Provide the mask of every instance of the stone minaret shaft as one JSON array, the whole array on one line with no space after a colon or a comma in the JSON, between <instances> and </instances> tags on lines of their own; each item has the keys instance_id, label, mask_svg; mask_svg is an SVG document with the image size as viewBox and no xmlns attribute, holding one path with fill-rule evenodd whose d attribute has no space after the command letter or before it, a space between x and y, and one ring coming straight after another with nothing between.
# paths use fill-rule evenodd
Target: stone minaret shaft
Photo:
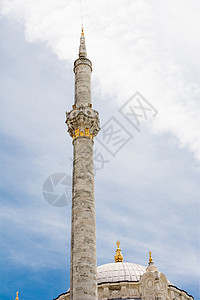
<instances>
[{"instance_id":1,"label":"stone minaret shaft","mask_svg":"<svg viewBox=\"0 0 200 300\"><path fill-rule=\"evenodd\" d=\"M68 113L66 122L68 126L68 131L73 140L74 151L73 158L73 177L72 200L71 242L71 255L70 278L70 300L97 300L97 273L96 250L96 237L95 214L94 172L93 159L93 148L94 138L97 134L99 130L99 117L98 112L92 109L91 90L91 79L92 65L91 61L87 58L84 33L83 29L80 40L79 57L74 63L75 83L75 101L72 110Z\"/></svg>"}]
</instances>

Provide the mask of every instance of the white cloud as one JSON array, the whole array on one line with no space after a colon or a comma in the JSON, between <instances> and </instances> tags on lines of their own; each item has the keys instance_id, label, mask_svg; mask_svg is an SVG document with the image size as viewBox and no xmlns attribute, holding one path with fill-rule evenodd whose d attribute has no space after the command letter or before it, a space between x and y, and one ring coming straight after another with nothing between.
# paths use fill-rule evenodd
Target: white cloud
<instances>
[{"instance_id":1,"label":"white cloud","mask_svg":"<svg viewBox=\"0 0 200 300\"><path fill-rule=\"evenodd\" d=\"M3 15L18 21L24 25L25 35L29 42L41 42L47 44L60 59L72 62L77 55L81 15L85 25L88 53L93 62L96 87L107 99L115 97L119 106L138 90L159 110L159 116L153 121L152 128L155 133L169 132L175 135L181 146L186 147L193 153L196 159L200 161L200 106L199 102L200 90L198 79L190 74L198 74L199 63L198 56L200 44L198 40L198 30L200 23L197 12L198 1L168 1L164 3L155 0L150 3L146 1L111 1L95 1L87 0L82 3L82 12L80 12L80 1L64 1L48 0L36 1L31 0L27 1L20 0L12 1L1 0L1 11Z\"/></svg>"}]
</instances>

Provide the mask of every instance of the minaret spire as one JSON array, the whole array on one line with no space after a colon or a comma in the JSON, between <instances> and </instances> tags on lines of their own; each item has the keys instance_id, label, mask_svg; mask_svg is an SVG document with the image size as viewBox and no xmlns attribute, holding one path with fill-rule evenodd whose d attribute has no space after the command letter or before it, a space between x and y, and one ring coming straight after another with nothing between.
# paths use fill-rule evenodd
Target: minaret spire
<instances>
[{"instance_id":1,"label":"minaret spire","mask_svg":"<svg viewBox=\"0 0 200 300\"><path fill-rule=\"evenodd\" d=\"M72 198L71 238L71 254L70 277L70 300L97 300L97 272L96 249L95 201L94 180L93 151L94 137L98 134L99 128L99 113L92 108L91 85L91 79L92 65L91 61L87 58L83 27L80 39L79 58L74 62L75 84L75 96L73 108L70 112L66 114L66 122L68 127L68 131L73 140L74 151L73 154L73 175Z\"/></svg>"},{"instance_id":2,"label":"minaret spire","mask_svg":"<svg viewBox=\"0 0 200 300\"><path fill-rule=\"evenodd\" d=\"M80 39L79 54L79 58L83 57L87 57L86 46L85 41L85 37L83 28L83 24L82 26L82 30Z\"/></svg>"},{"instance_id":3,"label":"minaret spire","mask_svg":"<svg viewBox=\"0 0 200 300\"><path fill-rule=\"evenodd\" d=\"M81 35L84 36L84 28L82 23L82 30Z\"/></svg>"}]
</instances>

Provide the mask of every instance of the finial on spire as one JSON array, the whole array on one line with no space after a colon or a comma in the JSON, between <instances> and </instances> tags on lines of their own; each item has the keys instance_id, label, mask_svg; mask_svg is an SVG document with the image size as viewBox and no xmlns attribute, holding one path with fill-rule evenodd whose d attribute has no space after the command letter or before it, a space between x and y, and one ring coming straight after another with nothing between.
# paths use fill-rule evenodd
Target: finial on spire
<instances>
[{"instance_id":1,"label":"finial on spire","mask_svg":"<svg viewBox=\"0 0 200 300\"><path fill-rule=\"evenodd\" d=\"M16 295L16 299L14 300L19 300L18 295L19 292L17 290Z\"/></svg>"},{"instance_id":2,"label":"finial on spire","mask_svg":"<svg viewBox=\"0 0 200 300\"><path fill-rule=\"evenodd\" d=\"M153 262L152 256L152 252L150 250L149 252L149 263Z\"/></svg>"},{"instance_id":3,"label":"finial on spire","mask_svg":"<svg viewBox=\"0 0 200 300\"><path fill-rule=\"evenodd\" d=\"M84 36L84 28L82 23L82 29L81 36Z\"/></svg>"},{"instance_id":4,"label":"finial on spire","mask_svg":"<svg viewBox=\"0 0 200 300\"><path fill-rule=\"evenodd\" d=\"M121 249L119 248L120 244L120 241L117 241L116 243L117 247L116 254L114 257L115 261L115 263L119 262L123 262L123 257L121 253Z\"/></svg>"},{"instance_id":5,"label":"finial on spire","mask_svg":"<svg viewBox=\"0 0 200 300\"><path fill-rule=\"evenodd\" d=\"M154 272L159 270L158 269L154 264L152 257L152 253L153 252L149 251L149 259L148 268L147 266L146 271L150 272Z\"/></svg>"},{"instance_id":6,"label":"finial on spire","mask_svg":"<svg viewBox=\"0 0 200 300\"><path fill-rule=\"evenodd\" d=\"M82 26L82 30L80 39L79 54L79 58L82 58L87 57L86 47L85 43L85 39L83 25Z\"/></svg>"}]
</instances>

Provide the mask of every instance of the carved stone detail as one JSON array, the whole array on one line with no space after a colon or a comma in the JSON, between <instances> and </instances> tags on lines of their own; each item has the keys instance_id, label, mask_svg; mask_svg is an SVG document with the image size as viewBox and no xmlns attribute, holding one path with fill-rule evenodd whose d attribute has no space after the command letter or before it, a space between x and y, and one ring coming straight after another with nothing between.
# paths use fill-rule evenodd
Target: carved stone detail
<instances>
[{"instance_id":1,"label":"carved stone detail","mask_svg":"<svg viewBox=\"0 0 200 300\"><path fill-rule=\"evenodd\" d=\"M66 123L68 127L68 131L71 137L76 138L82 136L86 136L91 138L95 137L98 133L100 129L99 113L95 110L94 111L89 104L88 107L86 107L82 105L78 107L75 105L73 105L73 109L69 112L66 112Z\"/></svg>"},{"instance_id":2,"label":"carved stone detail","mask_svg":"<svg viewBox=\"0 0 200 300\"><path fill-rule=\"evenodd\" d=\"M169 299L168 292L168 284L167 279L164 274L161 273L157 271L153 272L149 271L151 272L146 272L141 278L141 288L142 300L165 300Z\"/></svg>"},{"instance_id":3,"label":"carved stone detail","mask_svg":"<svg viewBox=\"0 0 200 300\"><path fill-rule=\"evenodd\" d=\"M147 276L144 277L145 274L142 276L141 281L137 282L132 282L126 283L122 282L116 283L103 283L98 286L98 300L123 299L131 299L133 298L145 300L195 300L191 296L187 295L186 292L179 290L173 286L169 284L164 274L159 272L156 273L152 272L146 272L154 275L151 277ZM152 283L151 280L154 281L153 285L155 289L155 293L152 297L152 294L148 294L146 289L145 294L143 289L145 285L149 290ZM68 294L59 296L58 300L69 300L69 292ZM144 282L144 278L146 279Z\"/></svg>"}]
</instances>

